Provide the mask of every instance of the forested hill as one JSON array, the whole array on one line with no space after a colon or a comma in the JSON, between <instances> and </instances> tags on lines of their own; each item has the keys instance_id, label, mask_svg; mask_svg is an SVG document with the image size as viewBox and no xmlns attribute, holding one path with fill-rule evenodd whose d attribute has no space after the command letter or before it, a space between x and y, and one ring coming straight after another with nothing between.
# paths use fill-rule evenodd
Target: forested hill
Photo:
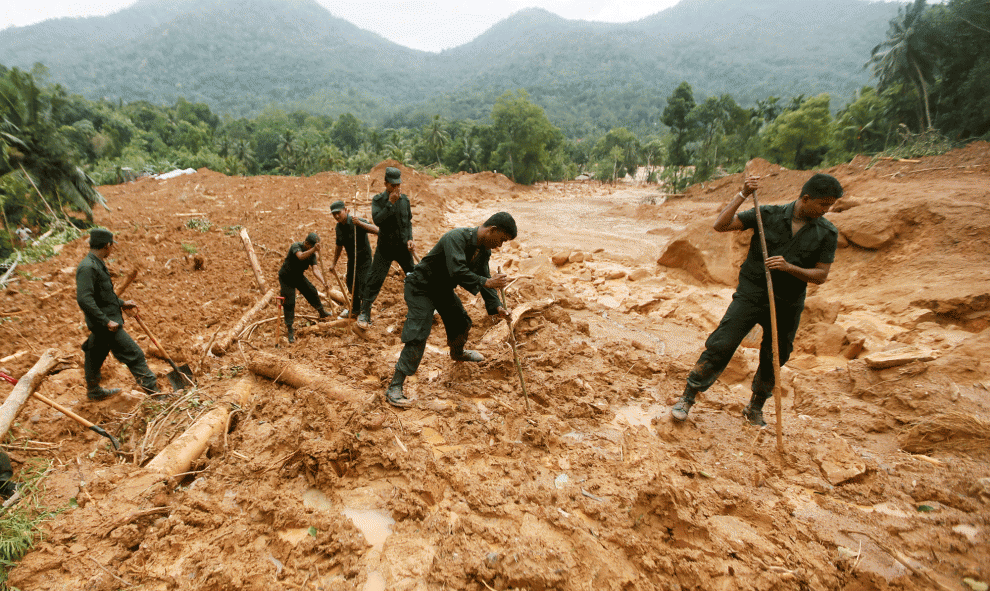
<instances>
[{"instance_id":1,"label":"forested hill","mask_svg":"<svg viewBox=\"0 0 990 591\"><path fill-rule=\"evenodd\" d=\"M144 0L111 16L58 20L0 31L0 64L28 69L38 61L49 68L51 80L90 98L108 97L170 104L181 97L236 116L255 114L269 104L335 115L348 111L367 121L396 126L418 124L435 112L451 118L484 118L501 92L524 87L554 122L572 137L621 125L643 130L656 128L666 98L681 81L689 81L699 95L730 93L743 105L770 95L785 96L829 92L842 102L869 79L862 67L872 47L884 39L888 21L896 14L898 4L845 0L684 0L674 7L634 23L614 24L567 20L540 9L524 10L499 23L469 44L436 54L407 49L339 19L311 0Z\"/></svg>"}]
</instances>

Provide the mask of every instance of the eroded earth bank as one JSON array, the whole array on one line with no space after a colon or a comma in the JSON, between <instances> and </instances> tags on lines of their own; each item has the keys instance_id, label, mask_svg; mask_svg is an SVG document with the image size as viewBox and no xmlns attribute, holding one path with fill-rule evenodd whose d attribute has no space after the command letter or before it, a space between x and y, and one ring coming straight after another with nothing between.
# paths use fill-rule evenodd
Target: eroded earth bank
<instances>
[{"instance_id":1,"label":"eroded earth bank","mask_svg":"<svg viewBox=\"0 0 990 591\"><path fill-rule=\"evenodd\" d=\"M75 301L74 268L89 249L81 237L41 264L23 266L3 295L0 358L27 352L2 365L20 378L49 347L63 358L38 391L117 435L123 449L34 399L25 404L6 444L18 471L37 458L52 462L41 501L64 511L43 526L44 538L9 574L9 584L22 589L263 589L402 590L483 589L881 590L976 589L990 578L990 469L988 447L990 364L990 144L978 143L943 156L907 161L858 159L829 170L847 189L830 218L843 234L828 283L811 289L792 359L783 370L784 456L778 456L773 430L752 428L741 419L758 350L745 346L683 424L671 424L668 409L729 301L750 237L714 233L710 222L741 185L742 175L728 176L664 200L655 187L566 183L522 187L492 173L438 178L402 168L421 254L451 227L478 224L494 211L509 210L519 222L520 237L493 254L493 265L518 278L508 291L529 399L527 412L504 325L491 325L479 298L460 292L476 325L470 340L488 359L475 366L449 360L441 327L435 327L420 372L405 383L418 406L401 412L383 404L405 313L400 274L392 272L376 305L374 327L360 334L345 323L297 319L297 342L277 341L274 320L249 327L221 353L209 352L263 296L238 233L247 229L269 287L291 242L314 230L331 241L330 203L340 197L367 218L387 162L365 176L228 177L206 170L168 180L146 179L101 189L111 209L95 215L122 243L109 265L120 283L133 268L141 269L126 293L140 304L142 317L177 363L191 365L198 385L158 402L138 393L126 368L108 358L103 383L126 391L106 402L87 402L79 346L88 334ZM201 455L178 474L157 472L149 462L197 420L218 424ZM761 204L791 201L810 174L753 161L749 170L762 175ZM127 323L166 389L169 366L133 321ZM250 324L276 317L271 303ZM300 297L296 314L316 316Z\"/></svg>"}]
</instances>

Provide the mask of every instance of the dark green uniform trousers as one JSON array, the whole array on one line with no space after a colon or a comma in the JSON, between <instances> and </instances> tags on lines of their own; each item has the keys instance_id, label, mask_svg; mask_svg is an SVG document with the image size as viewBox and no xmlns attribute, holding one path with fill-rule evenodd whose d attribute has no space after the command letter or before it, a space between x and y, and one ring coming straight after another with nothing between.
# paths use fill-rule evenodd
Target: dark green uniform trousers
<instances>
[{"instance_id":1,"label":"dark green uniform trousers","mask_svg":"<svg viewBox=\"0 0 990 591\"><path fill-rule=\"evenodd\" d=\"M472 321L463 306L460 299L453 289L442 289L430 290L428 286L407 280L404 289L404 297L408 310L401 337L402 341L405 345L396 364L396 370L407 376L415 374L424 354L426 342L431 332L434 318L434 311L439 312L446 331L448 345L455 348L463 348L472 325Z\"/></svg>"},{"instance_id":2,"label":"dark green uniform trousers","mask_svg":"<svg viewBox=\"0 0 990 591\"><path fill-rule=\"evenodd\" d=\"M751 385L754 398L765 400L771 396L775 383L774 377L769 300L766 294L751 295L736 293L719 325L706 341L706 348L687 378L688 393L693 400L693 393L706 391L723 372L742 341L756 324L763 326L763 336L760 349L760 363ZM793 350L793 343L803 309L803 300L798 304L776 302L776 308L780 362L783 367Z\"/></svg>"},{"instance_id":3,"label":"dark green uniform trousers","mask_svg":"<svg viewBox=\"0 0 990 591\"><path fill-rule=\"evenodd\" d=\"M411 273L414 267L414 263L411 252L404 246L386 246L377 248L371 263L371 269L368 274L362 307L358 309L362 312L370 314L372 307L378 296L390 269L392 261L397 261L405 274Z\"/></svg>"},{"instance_id":4,"label":"dark green uniform trousers","mask_svg":"<svg viewBox=\"0 0 990 591\"><path fill-rule=\"evenodd\" d=\"M13 470L11 462L8 455L0 449L0 497L6 498L10 496L14 493L14 488L13 483L10 482L13 476Z\"/></svg>"},{"instance_id":5,"label":"dark green uniform trousers","mask_svg":"<svg viewBox=\"0 0 990 591\"><path fill-rule=\"evenodd\" d=\"M150 392L157 391L157 383L156 376L149 368L143 351L122 327L114 332L104 329L92 332L82 346L84 353L84 371L88 389L92 389L101 384L101 368L108 354L112 353L117 360L126 365L140 386Z\"/></svg>"},{"instance_id":6,"label":"dark green uniform trousers","mask_svg":"<svg viewBox=\"0 0 990 591\"><path fill-rule=\"evenodd\" d=\"M316 288L305 276L294 279L279 275L280 290L280 294L283 299L283 309L284 319L287 329L291 330L293 328L296 297L296 291L298 290L310 305L319 312L321 316L327 315Z\"/></svg>"}]
</instances>

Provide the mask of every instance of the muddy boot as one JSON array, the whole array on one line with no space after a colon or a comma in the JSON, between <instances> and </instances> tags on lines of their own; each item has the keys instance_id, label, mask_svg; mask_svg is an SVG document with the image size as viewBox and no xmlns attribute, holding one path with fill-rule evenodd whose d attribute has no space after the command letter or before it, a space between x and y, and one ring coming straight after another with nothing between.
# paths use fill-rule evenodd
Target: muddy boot
<instances>
[{"instance_id":1,"label":"muddy boot","mask_svg":"<svg viewBox=\"0 0 990 591\"><path fill-rule=\"evenodd\" d=\"M121 390L118 388L105 389L98 385L90 386L87 391L87 398L91 401L102 401L118 394Z\"/></svg>"},{"instance_id":2,"label":"muddy boot","mask_svg":"<svg viewBox=\"0 0 990 591\"><path fill-rule=\"evenodd\" d=\"M743 410L743 417L752 425L762 427L767 425L763 417L762 409L767 398L754 392L749 403Z\"/></svg>"},{"instance_id":3,"label":"muddy boot","mask_svg":"<svg viewBox=\"0 0 990 591\"><path fill-rule=\"evenodd\" d=\"M450 356L454 361L480 362L485 359L479 352L471 350L464 350L465 343L466 344L470 328L464 332L448 342L450 349Z\"/></svg>"},{"instance_id":4,"label":"muddy boot","mask_svg":"<svg viewBox=\"0 0 990 591\"><path fill-rule=\"evenodd\" d=\"M346 319L350 318L349 309L343 309L338 316L338 319Z\"/></svg>"},{"instance_id":5,"label":"muddy boot","mask_svg":"<svg viewBox=\"0 0 990 591\"><path fill-rule=\"evenodd\" d=\"M287 330L287 339L290 344L295 342L295 337L294 330L291 326Z\"/></svg>"},{"instance_id":6,"label":"muddy boot","mask_svg":"<svg viewBox=\"0 0 990 591\"><path fill-rule=\"evenodd\" d=\"M406 376L396 369L391 383L385 394L386 400L389 404L398 408L408 408L412 405L412 401L405 397L403 391L403 383Z\"/></svg>"},{"instance_id":7,"label":"muddy boot","mask_svg":"<svg viewBox=\"0 0 990 591\"><path fill-rule=\"evenodd\" d=\"M696 391L689 387L686 387L684 392L680 398L671 409L671 415L675 420L680 421L686 420L691 407L694 405L695 401Z\"/></svg>"},{"instance_id":8,"label":"muddy boot","mask_svg":"<svg viewBox=\"0 0 990 591\"><path fill-rule=\"evenodd\" d=\"M330 317L330 313L326 311L326 309L322 307L318 309L319 319L319 320L323 320Z\"/></svg>"}]
</instances>

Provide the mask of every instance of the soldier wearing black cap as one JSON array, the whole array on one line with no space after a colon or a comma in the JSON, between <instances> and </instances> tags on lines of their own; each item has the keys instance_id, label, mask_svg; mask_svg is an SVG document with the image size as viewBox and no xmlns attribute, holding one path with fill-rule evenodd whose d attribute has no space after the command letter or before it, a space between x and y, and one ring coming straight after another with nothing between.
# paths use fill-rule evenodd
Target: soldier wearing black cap
<instances>
[{"instance_id":1,"label":"soldier wearing black cap","mask_svg":"<svg viewBox=\"0 0 990 591\"><path fill-rule=\"evenodd\" d=\"M391 405L402 408L410 406L412 402L403 395L403 384L406 377L415 373L422 359L432 327L434 311L438 311L445 327L451 358L457 361L481 362L484 358L479 352L464 349L472 323L454 289L458 285L473 294L481 293L489 315L509 318L509 313L495 291L508 284L508 277L501 273L491 278L489 266L491 250L516 237L517 233L516 223L509 213L499 212L490 217L481 227L457 228L446 233L416 267L405 283L404 294L408 310L401 337L404 346L396 365L392 381L386 392L386 401Z\"/></svg>"},{"instance_id":2,"label":"soldier wearing black cap","mask_svg":"<svg viewBox=\"0 0 990 591\"><path fill-rule=\"evenodd\" d=\"M77 267L76 274L77 303L83 312L91 334L82 346L85 356L84 366L88 399L96 401L103 400L118 393L120 388L106 389L101 387L101 368L108 354L112 352L115 358L126 365L143 390L148 393L158 393L157 380L149 368L143 351L123 328L122 310L137 310L136 302L122 300L116 295L110 274L104 262L112 253L116 244L110 231L100 228L91 229L89 241L90 251Z\"/></svg>"},{"instance_id":3,"label":"soldier wearing black cap","mask_svg":"<svg viewBox=\"0 0 990 591\"><path fill-rule=\"evenodd\" d=\"M415 248L412 232L410 203L408 197L400 192L401 174L399 169L387 166L385 174L385 191L372 198L372 219L379 229L379 236L367 283L365 296L358 320L359 325L368 326L371 322L371 309L388 274L392 261L397 261L405 273L411 273L414 266L413 255Z\"/></svg>"},{"instance_id":4,"label":"soldier wearing black cap","mask_svg":"<svg viewBox=\"0 0 990 591\"><path fill-rule=\"evenodd\" d=\"M288 341L292 344L295 340L293 327L296 292L297 289L304 297L318 312L321 319L329 316L322 303L315 287L304 275L307 268L312 267L314 274L329 292L329 288L317 263L320 249L320 237L314 232L310 232L303 242L297 242L292 244L278 273L280 288L280 294L283 299L283 309Z\"/></svg>"},{"instance_id":5,"label":"soldier wearing black cap","mask_svg":"<svg viewBox=\"0 0 990 591\"><path fill-rule=\"evenodd\" d=\"M336 201L330 206L331 213L336 221L336 247L331 267L335 269L342 250L347 250L347 263L346 284L352 291L352 300L349 310L360 310L365 289L371 258L371 250L368 234L378 234L378 227L362 218L355 217L350 214L343 201ZM353 252L356 246L357 252Z\"/></svg>"}]
</instances>

